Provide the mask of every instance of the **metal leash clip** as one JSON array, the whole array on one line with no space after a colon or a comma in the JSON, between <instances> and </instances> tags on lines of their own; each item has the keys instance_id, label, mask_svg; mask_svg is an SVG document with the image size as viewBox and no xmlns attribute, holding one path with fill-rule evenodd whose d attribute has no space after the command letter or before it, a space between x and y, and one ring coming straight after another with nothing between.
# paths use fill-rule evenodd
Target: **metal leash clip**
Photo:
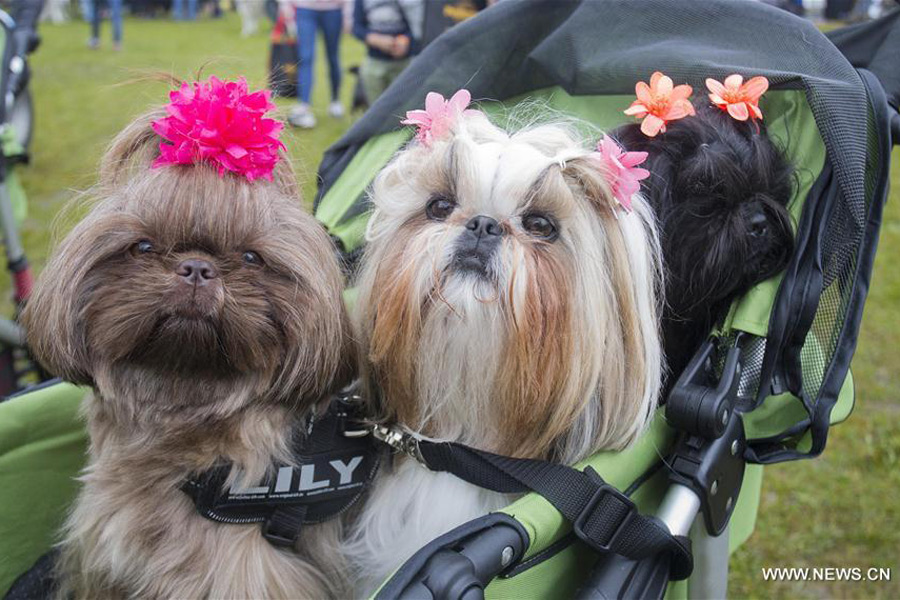
<instances>
[{"instance_id":1,"label":"metal leash clip","mask_svg":"<svg viewBox=\"0 0 900 600\"><path fill-rule=\"evenodd\" d=\"M419 440L411 434L398 428L379 424L370 424L371 432L375 438L395 450L403 453L414 459L421 464L427 466L427 464L419 448Z\"/></svg>"}]
</instances>

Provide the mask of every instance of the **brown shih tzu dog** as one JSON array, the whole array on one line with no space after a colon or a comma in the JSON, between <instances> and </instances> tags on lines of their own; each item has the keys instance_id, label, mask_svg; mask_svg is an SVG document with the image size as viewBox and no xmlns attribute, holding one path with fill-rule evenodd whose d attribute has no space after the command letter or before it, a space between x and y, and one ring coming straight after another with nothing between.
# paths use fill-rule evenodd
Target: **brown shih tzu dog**
<instances>
[{"instance_id":1,"label":"brown shih tzu dog","mask_svg":"<svg viewBox=\"0 0 900 600\"><path fill-rule=\"evenodd\" d=\"M263 536L259 524L220 524L199 516L190 498L179 489L188 474L202 472L222 460L233 463L230 482L242 486L257 484L274 462L291 463L294 433L313 405L350 376L345 345L347 322L341 298L342 278L326 232L300 207L294 176L284 157L275 168L273 181L249 181L230 173L221 176L208 164L151 168L161 140L150 126L160 112L139 119L116 137L103 161L95 206L61 243L47 265L24 314L30 346L44 365L65 379L93 387L83 406L90 436L90 453L81 491L65 526L60 559L61 596L81 598L283 598L344 596L338 543L341 526L338 520L305 527L295 550L274 547Z\"/></svg>"},{"instance_id":2,"label":"brown shih tzu dog","mask_svg":"<svg viewBox=\"0 0 900 600\"><path fill-rule=\"evenodd\" d=\"M658 243L651 210L639 196L634 196L632 213L616 208L607 176L574 128L560 124L532 126L510 134L490 123L483 113L468 110L459 116L447 135L430 143L414 143L397 155L375 180L371 194L374 205L357 302L363 378L385 421L400 423L412 432L435 439L455 441L500 454L573 463L601 449L620 449L640 436L655 409L663 364L657 322L660 276ZM401 456L391 470L383 469L347 544L349 562L359 569L357 589L370 590L422 545L457 525L508 504L511 498L473 486L449 474L430 471Z\"/></svg>"}]
</instances>

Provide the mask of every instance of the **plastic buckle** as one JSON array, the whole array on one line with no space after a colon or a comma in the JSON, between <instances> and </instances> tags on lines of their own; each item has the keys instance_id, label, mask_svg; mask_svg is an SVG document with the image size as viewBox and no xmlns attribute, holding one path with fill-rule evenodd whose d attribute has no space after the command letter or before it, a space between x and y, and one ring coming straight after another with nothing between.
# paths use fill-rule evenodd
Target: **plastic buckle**
<instances>
[{"instance_id":1,"label":"plastic buckle","mask_svg":"<svg viewBox=\"0 0 900 600\"><path fill-rule=\"evenodd\" d=\"M268 516L262 524L261 531L264 538L273 545L279 547L293 548L294 547L299 536L299 530L295 532L290 538L274 531L273 522L274 512L272 515Z\"/></svg>"},{"instance_id":2,"label":"plastic buckle","mask_svg":"<svg viewBox=\"0 0 900 600\"><path fill-rule=\"evenodd\" d=\"M592 468L588 467L585 472L590 478L599 484L598 488L578 516L573 524L573 530L578 538L597 551L602 553L615 552L614 547L619 537L627 526L635 517L638 513L637 507L630 499L617 489L602 480ZM592 537L585 529L589 520L605 497L613 497L620 505L625 507L627 511L616 526L615 530L605 543Z\"/></svg>"}]
</instances>

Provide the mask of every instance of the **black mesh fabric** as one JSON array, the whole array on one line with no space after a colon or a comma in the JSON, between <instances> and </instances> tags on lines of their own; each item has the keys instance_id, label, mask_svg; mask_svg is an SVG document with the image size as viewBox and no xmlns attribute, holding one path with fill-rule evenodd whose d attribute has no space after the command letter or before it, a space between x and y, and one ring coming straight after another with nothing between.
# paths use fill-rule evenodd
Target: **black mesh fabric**
<instances>
[{"instance_id":1,"label":"black mesh fabric","mask_svg":"<svg viewBox=\"0 0 900 600\"><path fill-rule=\"evenodd\" d=\"M557 85L573 96L632 94L636 80L646 80L657 69L703 93L707 76L722 79L732 73L767 76L773 89L803 89L826 148L826 169L805 202L797 236L797 249L779 291L765 345L755 347L749 365L753 381L742 390L742 405L751 410L770 394L789 391L800 399L810 415L808 424L814 436L813 450L804 454L789 447L787 437L797 438L796 426L785 431L784 445L775 440L747 457L756 462L773 462L818 454L823 449L830 413L846 376L855 346L878 236L890 151L888 100L876 78L854 66L812 23L761 3L720 0L677 2L670 0L587 0L581 1L525 0L502 2L447 32L430 45L339 141L327 151L321 165L318 204L360 148L370 137L394 130L405 111L421 107L429 90L449 95L465 86L475 99L504 100ZM873 62L892 82L888 57L900 55L900 38L890 26L880 27L879 43L862 48L859 35L842 37L858 65L867 65L865 52L879 53ZM359 197L344 218L367 211L366 197ZM896 24L894 13L885 19Z\"/></svg>"},{"instance_id":2,"label":"black mesh fabric","mask_svg":"<svg viewBox=\"0 0 900 600\"><path fill-rule=\"evenodd\" d=\"M503 100L538 89L559 85L571 95L632 94L636 80L647 80L654 70L661 70L678 82L688 82L701 94L707 77L721 79L734 72L766 75L775 89L803 87L834 164L838 180L858 225L863 222L863 186L859 174L865 165L866 123L859 119L868 102L857 72L834 46L811 22L761 3L710 0L702 2L674 2L670 0L587 0L583 1L523 0L498 4L450 30L428 46L359 121L326 154L319 172L323 179L320 198L341 172L343 160L372 136L394 130L405 111L422 107L426 92L439 91L447 95L465 86L475 99Z\"/></svg>"}]
</instances>

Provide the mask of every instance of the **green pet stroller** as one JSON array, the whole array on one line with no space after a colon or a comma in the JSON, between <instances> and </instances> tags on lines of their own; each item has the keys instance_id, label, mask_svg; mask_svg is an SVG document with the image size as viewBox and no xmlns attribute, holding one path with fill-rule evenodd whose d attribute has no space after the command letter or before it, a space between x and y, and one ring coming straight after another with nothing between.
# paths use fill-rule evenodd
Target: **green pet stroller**
<instances>
[{"instance_id":1,"label":"green pet stroller","mask_svg":"<svg viewBox=\"0 0 900 600\"><path fill-rule=\"evenodd\" d=\"M323 159L315 211L343 251L350 270L362 247L368 211L366 190L375 175L412 135L397 124L407 110L420 107L428 90L448 95L465 86L486 112L498 115L521 102L537 97L554 109L609 129L623 123L635 82L658 69L700 90L706 77L721 79L734 72L768 77L773 86L761 103L769 132L797 168L796 194L790 206L796 225L796 252L784 273L757 286L735 304L682 374L647 434L627 451L599 453L577 467L593 487L577 513L563 507L566 491L546 484L502 510L463 525L426 545L381 586L377 598L646 597L725 597L729 553L745 541L754 528L764 464L817 456L824 450L829 426L848 417L854 402L850 367L869 281L887 185L892 133L900 141L900 77L888 55L900 49L900 10L873 24L834 33L834 43L808 22L762 4L712 0L698 4L658 0L560 2L556 0L503 2L447 32L430 45ZM0 593L47 551L77 486L74 477L84 462L85 435L76 413L82 389L55 383L11 399L0 405ZM634 523L649 523L654 514L670 533L690 537L693 569L634 529Z\"/></svg>"}]
</instances>

